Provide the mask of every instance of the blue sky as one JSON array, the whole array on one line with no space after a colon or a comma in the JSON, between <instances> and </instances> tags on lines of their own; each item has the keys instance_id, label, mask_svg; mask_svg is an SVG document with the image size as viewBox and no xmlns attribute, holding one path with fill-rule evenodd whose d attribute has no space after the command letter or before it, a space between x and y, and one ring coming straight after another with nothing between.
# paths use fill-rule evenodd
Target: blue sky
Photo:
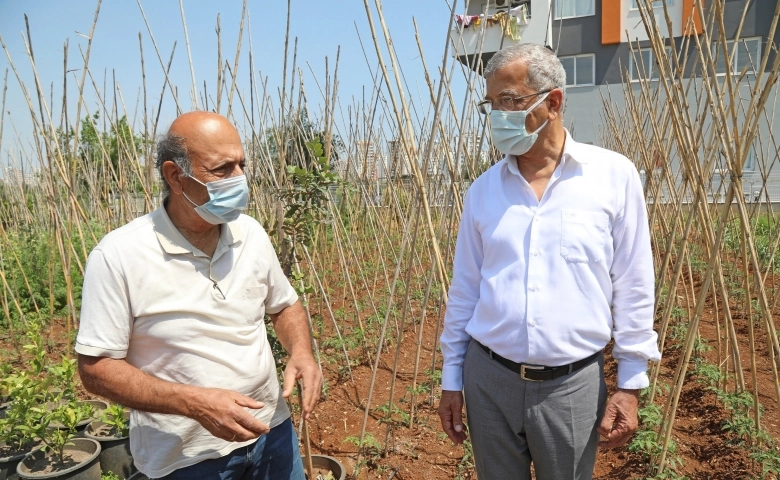
<instances>
[{"instance_id":1,"label":"blue sky","mask_svg":"<svg viewBox=\"0 0 780 480\"><path fill-rule=\"evenodd\" d=\"M34 96L35 87L31 64L26 54L22 34L25 30L24 14L28 14L37 71L48 100L53 90L55 123L59 123L63 80L63 44L69 40L68 69L78 69L67 75L70 117L75 112L76 82L81 80L82 52L86 53L87 38L92 23L97 0L0 0L0 33L28 91ZM341 46L339 69L339 97L345 106L352 96L361 97L364 85L369 96L372 83L366 56L374 69L377 64L363 0L334 0L316 1L292 0L290 52L294 37L298 38L298 67L303 70L307 95L316 112L321 98L311 70L324 88L326 55L333 71L337 50ZM93 39L89 67L98 88L103 91L104 74L110 87L112 75L117 79L130 118L142 116L143 105L136 106L142 83L138 33L143 37L148 106L156 110L164 80L163 72L136 0L104 0ZM427 91L414 33L413 16L417 21L428 68L434 70L440 65L447 34L450 6L446 0L384 0L383 9L399 60L413 96ZM216 82L217 56L216 18L220 13L223 60L234 63L242 6L242 0L221 1L183 0L197 85L202 91L204 79L212 93ZM250 0L247 5L256 73L268 78L268 89L275 97L282 81L287 4L284 0ZM185 111L191 109L190 92L191 79L178 0L142 0L142 5L164 62L168 61L174 41L178 41L170 76ZM17 140L14 126L23 140L30 135L31 124L29 111L14 73L9 70L5 123L2 146L4 160L8 149ZM249 60L249 29L245 24L239 72L239 87L248 95ZM161 129L167 126L177 115L170 93L166 93L160 120ZM88 109L93 112L99 107L89 78L85 89ZM3 75L10 64L4 52L0 52L0 89ZM365 47L365 57L359 41L358 31ZM374 11L375 25L379 28L377 15ZM465 8L461 0L457 10Z\"/></svg>"}]
</instances>

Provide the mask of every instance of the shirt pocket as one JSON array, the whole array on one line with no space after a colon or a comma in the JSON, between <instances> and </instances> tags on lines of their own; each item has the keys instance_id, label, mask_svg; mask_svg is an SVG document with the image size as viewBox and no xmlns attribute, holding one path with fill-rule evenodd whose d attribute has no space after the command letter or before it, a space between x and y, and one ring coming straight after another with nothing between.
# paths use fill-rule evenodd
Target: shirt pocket
<instances>
[{"instance_id":1,"label":"shirt pocket","mask_svg":"<svg viewBox=\"0 0 780 480\"><path fill-rule=\"evenodd\" d=\"M268 286L264 284L257 285L246 285L241 288L241 296L242 302L245 306L245 314L247 323L252 324L256 324L264 319L265 309L265 302L268 292Z\"/></svg>"},{"instance_id":2,"label":"shirt pocket","mask_svg":"<svg viewBox=\"0 0 780 480\"><path fill-rule=\"evenodd\" d=\"M609 221L608 215L601 212L571 209L562 209L561 239L560 254L567 262L580 263L600 262L605 259L604 249Z\"/></svg>"}]
</instances>

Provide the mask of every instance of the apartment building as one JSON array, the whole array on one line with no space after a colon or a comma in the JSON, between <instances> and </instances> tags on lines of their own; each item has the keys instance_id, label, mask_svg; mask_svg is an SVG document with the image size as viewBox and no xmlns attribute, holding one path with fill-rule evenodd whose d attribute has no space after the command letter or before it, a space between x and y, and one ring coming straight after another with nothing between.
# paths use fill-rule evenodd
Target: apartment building
<instances>
[{"instance_id":1,"label":"apartment building","mask_svg":"<svg viewBox=\"0 0 780 480\"><path fill-rule=\"evenodd\" d=\"M657 62L673 62L671 44L681 56L680 47L687 37L703 33L703 24L695 0L660 0L652 2L652 12L667 43L666 58L654 58L636 0L478 0L470 2L467 14L458 18L452 35L456 57L471 68L479 70L497 50L510 43L536 43L550 46L560 58L567 73L565 123L578 141L599 145L604 131L604 97L620 105L623 100L624 81L636 92L642 82L656 82L659 75ZM719 1L724 10L723 28L727 39L733 39L740 33L736 51L731 60L719 45L709 45L717 59L716 76L747 71L740 87L746 89L755 79L754 69L759 67L760 59L772 41L778 43L778 34L773 40L768 38L777 2L769 0L749 0L745 12L746 0L704 0L704 11L708 13L710 1ZM764 142L749 153L744 169L745 196L753 198L752 185L761 184L760 172L756 168L756 156L775 155L765 142L773 135L779 137L780 129L769 119L761 128L757 141ZM701 75L699 64L693 58L699 54L689 44L687 65L683 76L696 82ZM780 201L780 168L777 173L772 172L769 186L773 201ZM486 22L498 15L499 20L507 16L508 20ZM732 50L735 40L729 40L727 47ZM717 178L713 178L713 191L717 190ZM516 22L512 29L505 28L509 22ZM717 26L712 36L718 38ZM771 68L771 56L766 69Z\"/></svg>"}]
</instances>

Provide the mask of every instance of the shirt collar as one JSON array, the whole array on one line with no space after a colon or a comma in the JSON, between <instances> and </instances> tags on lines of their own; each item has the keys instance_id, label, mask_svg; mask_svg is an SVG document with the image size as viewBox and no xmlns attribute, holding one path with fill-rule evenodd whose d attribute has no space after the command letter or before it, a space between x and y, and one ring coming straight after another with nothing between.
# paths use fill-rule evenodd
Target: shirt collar
<instances>
[{"instance_id":1,"label":"shirt collar","mask_svg":"<svg viewBox=\"0 0 780 480\"><path fill-rule=\"evenodd\" d=\"M569 130L564 129L565 133L565 140L564 147L561 159L561 166L565 164L568 159L570 159L578 163L583 164L588 163L587 153L583 152L582 144L575 141L568 131ZM520 176L521 174L517 165L517 159L515 155L505 155L501 161L505 164L510 173Z\"/></svg>"},{"instance_id":2,"label":"shirt collar","mask_svg":"<svg viewBox=\"0 0 780 480\"><path fill-rule=\"evenodd\" d=\"M181 233L175 226L170 219L164 206L162 205L152 213L153 227L158 240L166 253L171 254L181 254L190 253L195 254L197 250ZM228 228L222 228L220 235L220 243L230 246L244 239L244 233L237 220L223 224Z\"/></svg>"}]
</instances>

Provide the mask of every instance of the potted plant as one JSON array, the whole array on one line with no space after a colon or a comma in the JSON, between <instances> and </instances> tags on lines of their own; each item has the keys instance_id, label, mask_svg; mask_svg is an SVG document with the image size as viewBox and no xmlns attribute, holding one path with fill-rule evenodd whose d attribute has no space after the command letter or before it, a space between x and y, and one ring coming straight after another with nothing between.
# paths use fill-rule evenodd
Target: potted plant
<instances>
[{"instance_id":1,"label":"potted plant","mask_svg":"<svg viewBox=\"0 0 780 480\"><path fill-rule=\"evenodd\" d=\"M129 439L129 411L120 405L114 404L103 411L101 420L92 421L84 431L84 437L98 441L101 445L101 452L99 457L101 468L105 473L109 471L117 476L120 480L124 480L134 473L135 469L130 450Z\"/></svg>"},{"instance_id":2,"label":"potted plant","mask_svg":"<svg viewBox=\"0 0 780 480\"><path fill-rule=\"evenodd\" d=\"M99 461L100 443L87 438L76 438L78 424L91 415L90 407L73 399L57 405L53 410L48 410L44 404L31 408L32 415L38 415L40 420L31 427L26 425L22 426L23 430L28 430L42 440L42 448L27 455L17 466L17 473L21 479L57 479L61 480L77 478L81 480L101 480L101 471ZM49 428L54 423L61 424L65 428Z\"/></svg>"},{"instance_id":3,"label":"potted plant","mask_svg":"<svg viewBox=\"0 0 780 480\"><path fill-rule=\"evenodd\" d=\"M16 467L21 460L38 446L34 431L25 428L26 425L34 425L37 420L32 408L38 404L39 398L39 382L31 378L25 373L7 375L2 381L3 389L13 399L3 411L0 420L0 480L9 480L18 478L16 474Z\"/></svg>"},{"instance_id":4,"label":"potted plant","mask_svg":"<svg viewBox=\"0 0 780 480\"><path fill-rule=\"evenodd\" d=\"M108 407L107 403L101 400L78 400L76 390L75 374L77 368L75 359L69 359L63 356L60 363L45 367L49 374L46 381L48 386L52 387L47 389L45 401L51 409L56 409L59 405L71 402L75 402L80 406L87 408L88 414L76 426L77 430L81 431L93 420L97 419L101 412ZM52 420L51 426L62 429L64 426L56 420Z\"/></svg>"},{"instance_id":5,"label":"potted plant","mask_svg":"<svg viewBox=\"0 0 780 480\"><path fill-rule=\"evenodd\" d=\"M310 480L324 479L322 480L344 480L346 475L346 470L341 463L333 457L322 455L311 455L312 466L314 470L312 474L316 477Z\"/></svg>"}]
</instances>

